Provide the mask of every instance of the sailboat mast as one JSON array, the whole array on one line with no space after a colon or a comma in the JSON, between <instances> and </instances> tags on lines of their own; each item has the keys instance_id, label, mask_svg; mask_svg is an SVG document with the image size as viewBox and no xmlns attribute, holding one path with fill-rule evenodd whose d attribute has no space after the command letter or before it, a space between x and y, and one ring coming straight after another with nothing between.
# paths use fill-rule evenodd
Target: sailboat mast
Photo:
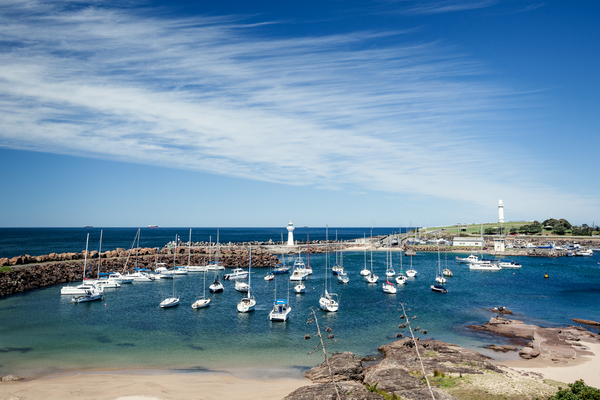
<instances>
[{"instance_id":1,"label":"sailboat mast","mask_svg":"<svg viewBox=\"0 0 600 400\"><path fill-rule=\"evenodd\" d=\"M89 232L87 233L86 246L84 262L83 277L81 278L85 279L85 273L87 261L88 248L89 238Z\"/></svg>"},{"instance_id":2,"label":"sailboat mast","mask_svg":"<svg viewBox=\"0 0 600 400\"><path fill-rule=\"evenodd\" d=\"M373 237L372 232L373 228L371 228L370 246L370 258L371 270L371 274L373 271Z\"/></svg>"},{"instance_id":3,"label":"sailboat mast","mask_svg":"<svg viewBox=\"0 0 600 400\"><path fill-rule=\"evenodd\" d=\"M219 228L217 231L217 243L216 258L215 263L218 264L219 258Z\"/></svg>"},{"instance_id":4,"label":"sailboat mast","mask_svg":"<svg viewBox=\"0 0 600 400\"><path fill-rule=\"evenodd\" d=\"M335 254L336 260L335 265L338 266L338 240L337 229L336 231L335 248Z\"/></svg>"},{"instance_id":5,"label":"sailboat mast","mask_svg":"<svg viewBox=\"0 0 600 400\"><path fill-rule=\"evenodd\" d=\"M102 240L103 230L101 230L100 240L99 249L99 255L98 272L98 276L97 274L98 280L100 277L100 271L102 256L101 258L102 252L101 250L102 246Z\"/></svg>"},{"instance_id":6,"label":"sailboat mast","mask_svg":"<svg viewBox=\"0 0 600 400\"><path fill-rule=\"evenodd\" d=\"M251 282L251 278L252 260L252 253L251 244L249 247L249 272L248 274L249 280L248 299L250 299L251 295L252 286Z\"/></svg>"},{"instance_id":7,"label":"sailboat mast","mask_svg":"<svg viewBox=\"0 0 600 400\"><path fill-rule=\"evenodd\" d=\"M188 247L188 266L190 266L191 256L191 237L192 229L190 228L189 236Z\"/></svg>"},{"instance_id":8,"label":"sailboat mast","mask_svg":"<svg viewBox=\"0 0 600 400\"><path fill-rule=\"evenodd\" d=\"M309 236L307 233L307 263L309 270L310 268L310 248L309 250L310 243Z\"/></svg>"},{"instance_id":9,"label":"sailboat mast","mask_svg":"<svg viewBox=\"0 0 600 400\"><path fill-rule=\"evenodd\" d=\"M327 279L328 261L328 225L326 225L326 244L325 263L325 293L327 293L327 288L328 290L327 283Z\"/></svg>"},{"instance_id":10,"label":"sailboat mast","mask_svg":"<svg viewBox=\"0 0 600 400\"><path fill-rule=\"evenodd\" d=\"M174 269L176 266L176 260L177 246L178 242L177 244L177 234L175 238L174 256Z\"/></svg>"}]
</instances>

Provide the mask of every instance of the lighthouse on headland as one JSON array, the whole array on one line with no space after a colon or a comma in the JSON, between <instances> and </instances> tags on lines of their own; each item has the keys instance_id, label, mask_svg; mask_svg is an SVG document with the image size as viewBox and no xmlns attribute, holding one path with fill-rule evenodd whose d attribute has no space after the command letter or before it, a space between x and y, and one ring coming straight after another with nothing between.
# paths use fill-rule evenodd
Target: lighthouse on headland
<instances>
[{"instance_id":1,"label":"lighthouse on headland","mask_svg":"<svg viewBox=\"0 0 600 400\"><path fill-rule=\"evenodd\" d=\"M498 205L499 219L499 223L504 223L504 216L503 201L501 200L500 199Z\"/></svg>"},{"instance_id":2,"label":"lighthouse on headland","mask_svg":"<svg viewBox=\"0 0 600 400\"><path fill-rule=\"evenodd\" d=\"M290 221L287 227L288 233L288 238L287 245L289 246L293 246L294 244L293 232L295 228L293 225L294 224Z\"/></svg>"}]
</instances>

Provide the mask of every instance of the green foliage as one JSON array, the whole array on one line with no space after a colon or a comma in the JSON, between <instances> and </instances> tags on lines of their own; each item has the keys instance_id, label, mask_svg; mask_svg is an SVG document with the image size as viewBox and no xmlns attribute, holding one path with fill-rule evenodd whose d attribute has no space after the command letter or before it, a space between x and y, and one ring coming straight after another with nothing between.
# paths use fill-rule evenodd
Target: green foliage
<instances>
[{"instance_id":1,"label":"green foliage","mask_svg":"<svg viewBox=\"0 0 600 400\"><path fill-rule=\"evenodd\" d=\"M382 390L377 390L376 392L382 396L385 400L400 400L403 399L395 394L391 394L386 392Z\"/></svg>"},{"instance_id":2,"label":"green foliage","mask_svg":"<svg viewBox=\"0 0 600 400\"><path fill-rule=\"evenodd\" d=\"M553 233L559 235L564 235L566 232L567 231L565 227L561 225L557 225L553 230Z\"/></svg>"},{"instance_id":3,"label":"green foliage","mask_svg":"<svg viewBox=\"0 0 600 400\"><path fill-rule=\"evenodd\" d=\"M496 235L498 233L498 229L493 227L489 227L484 230L484 234L487 235Z\"/></svg>"},{"instance_id":4,"label":"green foliage","mask_svg":"<svg viewBox=\"0 0 600 400\"><path fill-rule=\"evenodd\" d=\"M568 384L569 388L567 389L563 389L559 387L559 391L553 396L549 396L548 400L600 400L600 390L586 385L583 380L579 380L574 383Z\"/></svg>"},{"instance_id":5,"label":"green foliage","mask_svg":"<svg viewBox=\"0 0 600 400\"><path fill-rule=\"evenodd\" d=\"M8 266L2 266L4 267L0 267L0 272L11 272L14 270Z\"/></svg>"},{"instance_id":6,"label":"green foliage","mask_svg":"<svg viewBox=\"0 0 600 400\"><path fill-rule=\"evenodd\" d=\"M436 368L435 370L434 368L434 377L444 377L445 375L444 373L440 371Z\"/></svg>"},{"instance_id":7,"label":"green foliage","mask_svg":"<svg viewBox=\"0 0 600 400\"><path fill-rule=\"evenodd\" d=\"M371 392L376 392L377 390L378 382L373 383L375 384L369 385L367 383L366 387L368 391L369 390Z\"/></svg>"}]
</instances>

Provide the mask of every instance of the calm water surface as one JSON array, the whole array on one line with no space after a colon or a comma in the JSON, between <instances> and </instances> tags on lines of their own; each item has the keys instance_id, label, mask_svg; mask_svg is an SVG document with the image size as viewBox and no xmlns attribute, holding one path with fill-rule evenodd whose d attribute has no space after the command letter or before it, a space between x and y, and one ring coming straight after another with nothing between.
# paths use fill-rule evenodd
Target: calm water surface
<instances>
[{"instance_id":1,"label":"calm water surface","mask_svg":"<svg viewBox=\"0 0 600 400\"><path fill-rule=\"evenodd\" d=\"M244 294L235 291L233 282L225 282L225 292L211 295L211 305L206 309L192 310L191 305L203 291L203 273L196 273L174 279L175 289L181 298L181 306L160 310L158 303L173 290L173 280L125 285L118 289L106 289L105 300L71 305L69 296L60 296L60 285L0 298L0 373L39 374L78 369L145 368L172 369L271 368L299 368L312 366L322 361L322 354L307 354L316 343L315 339L305 340L303 335L314 332L314 325L305 325L312 306L316 310L322 325L331 327L338 342L328 345L329 351L351 351L359 355L376 354L378 346L395 340L399 318L399 303L404 302L418 318L413 324L429 331L427 336L482 351L481 346L502 341L466 329L465 325L485 322L493 315L488 309L502 305L514 311L513 318L546 326L568 325L573 317L600 320L599 296L600 257L547 259L521 257L522 269L493 272L473 271L453 261L454 254L448 257L448 267L455 273L445 286L450 290L446 295L429 291L437 270L437 253L420 253L411 260L419 275L404 286L400 286L396 295L383 294L380 284L370 286L358 275L364 264L364 253L354 252L344 254L344 265L350 277L350 284L338 284L333 276L332 290L340 295L340 308L338 313L325 313L318 309L318 299L323 289L325 255L310 255L314 273L307 282L307 294L296 295L287 275L278 275L276 281L264 282L268 270L254 269L253 284L258 304L254 313L238 314L235 305ZM292 312L290 320L284 323L270 323L268 316L274 297L288 297L288 285ZM386 258L385 252L374 252L374 271L384 277ZM393 253L393 264L400 271L400 253ZM403 256L403 270L408 268L411 259ZM213 280L213 273L206 273L207 285ZM447 265L442 253L441 266ZM547 271L550 279L542 278ZM330 266L335 260L331 253Z\"/></svg>"}]
</instances>

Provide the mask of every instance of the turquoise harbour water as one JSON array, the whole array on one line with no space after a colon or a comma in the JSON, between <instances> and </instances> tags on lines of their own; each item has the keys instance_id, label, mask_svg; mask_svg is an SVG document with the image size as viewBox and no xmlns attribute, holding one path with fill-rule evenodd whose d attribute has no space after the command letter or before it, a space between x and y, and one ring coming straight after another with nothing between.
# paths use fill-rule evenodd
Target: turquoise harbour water
<instances>
[{"instance_id":1,"label":"turquoise harbour water","mask_svg":"<svg viewBox=\"0 0 600 400\"><path fill-rule=\"evenodd\" d=\"M278 275L276 281L267 282L262 278L269 272L264 269L253 269L253 284L258 304L254 312L242 315L236 311L236 304L244 294L235 291L233 282L225 281L225 292L211 295L211 306L195 311L190 306L202 292L203 273L175 277L175 289L181 298L181 305L170 309L159 309L161 299L172 292L172 280L124 285L118 289L105 289L105 300L90 303L70 304L70 296L60 296L60 285L0 298L0 374L15 373L31 376L74 370L135 368L185 370L241 368L272 368L298 371L322 362L322 353L306 354L317 344L316 339L305 340L304 335L314 333L314 325L305 325L312 306L316 310L322 326L331 326L337 342L328 341L328 351L351 351L361 356L376 354L378 346L394 341L400 319L399 302L405 302L410 314L419 316L412 325L428 330L426 337L447 341L489 354L481 346L492 343L503 343L500 339L469 331L465 325L485 323L493 314L489 308L502 305L513 311L512 318L546 326L572 325L571 318L600 319L599 256L550 259L521 257L522 269L493 272L469 271L467 265L454 263L455 254L448 254L448 266L454 273L446 285L450 293L440 294L429 291L437 270L437 253L420 253L412 259L418 276L399 288L396 295L384 294L380 288L387 258L385 252L373 252L374 270L381 278L377 285L369 285L358 275L365 262L362 251L344 254L344 265L350 277L349 285L339 284L331 273L332 289L340 295L339 313L325 313L318 308L318 299L323 290L325 255L311 255L310 262L314 272L307 281L307 293L296 296L290 283L291 319L284 323L271 323L268 318L277 287L277 297L287 297L289 275ZM393 252L394 269L400 270L400 252ZM207 293L214 274L206 273ZM408 269L410 257L403 257L404 270ZM447 265L443 253L441 259L442 269ZM330 267L336 258L330 253Z\"/></svg>"}]
</instances>

